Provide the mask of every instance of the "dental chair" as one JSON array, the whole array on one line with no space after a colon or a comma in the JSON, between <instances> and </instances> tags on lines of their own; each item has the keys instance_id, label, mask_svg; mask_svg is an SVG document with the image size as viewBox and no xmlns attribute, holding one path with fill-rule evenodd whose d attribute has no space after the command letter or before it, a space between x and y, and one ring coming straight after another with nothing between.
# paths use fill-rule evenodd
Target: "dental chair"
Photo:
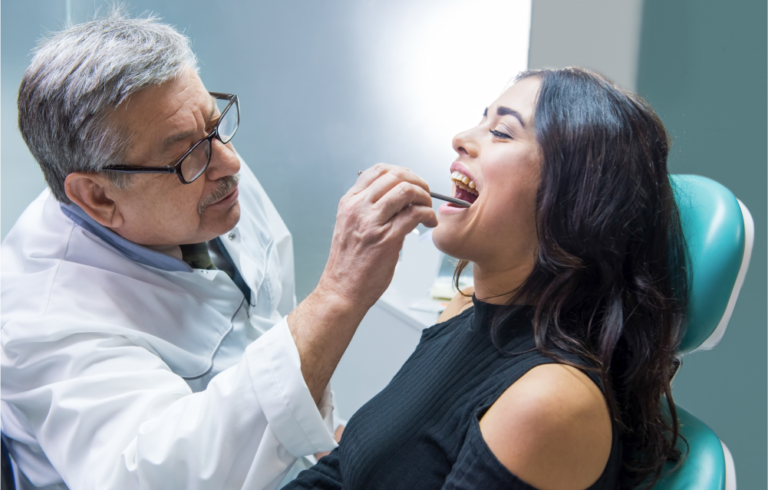
<instances>
[{"instance_id":1,"label":"dental chair","mask_svg":"<svg viewBox=\"0 0 768 490\"><path fill-rule=\"evenodd\" d=\"M754 241L754 224L748 209L725 187L707 178L690 175L674 175L671 179L680 211L683 229L689 249L692 271L689 306L686 331L678 353L679 358L694 351L710 350L718 344L724 335L747 271ZM678 446L685 458L679 467L669 462L654 490L736 490L736 477L733 459L727 447L709 427L689 412L676 405L680 433L689 444L678 441Z\"/></svg>"}]
</instances>

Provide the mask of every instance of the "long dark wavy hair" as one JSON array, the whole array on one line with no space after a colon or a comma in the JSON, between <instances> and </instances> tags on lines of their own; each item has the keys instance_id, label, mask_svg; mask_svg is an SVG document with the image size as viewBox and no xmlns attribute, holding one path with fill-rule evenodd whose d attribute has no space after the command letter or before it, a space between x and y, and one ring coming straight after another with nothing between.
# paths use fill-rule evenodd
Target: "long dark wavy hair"
<instances>
[{"instance_id":1,"label":"long dark wavy hair","mask_svg":"<svg viewBox=\"0 0 768 490\"><path fill-rule=\"evenodd\" d=\"M537 76L541 81L534 117L535 136L541 155L541 179L536 199L536 224L539 245L537 259L531 273L496 316L491 329L495 342L518 303L535 304L533 323L537 348L560 362L570 364L551 350L555 347L583 358L600 374L607 403L623 444L623 488L632 488L644 482L650 487L659 479L665 462L679 460L677 416L669 383L677 366L675 353L682 337L688 294L688 254L667 168L669 138L661 121L650 106L637 95L619 88L601 76L580 68L523 72L516 80ZM457 289L459 277L468 262L460 261L455 274Z\"/></svg>"}]
</instances>

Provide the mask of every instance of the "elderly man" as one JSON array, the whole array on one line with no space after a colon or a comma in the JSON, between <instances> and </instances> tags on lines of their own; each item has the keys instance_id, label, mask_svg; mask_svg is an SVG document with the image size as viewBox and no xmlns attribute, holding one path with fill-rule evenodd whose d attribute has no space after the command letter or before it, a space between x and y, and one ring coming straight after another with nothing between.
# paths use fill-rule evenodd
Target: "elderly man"
<instances>
[{"instance_id":1,"label":"elderly man","mask_svg":"<svg viewBox=\"0 0 768 490\"><path fill-rule=\"evenodd\" d=\"M110 489L167 488L276 488L298 458L334 448L329 379L363 316L389 284L404 236L418 224L436 225L426 183L405 169L380 164L365 172L339 204L330 257L317 289L295 309L291 236L261 186L231 145L240 118L238 96L207 92L196 72L196 60L184 36L152 19L132 20L116 15L63 30L39 47L19 90L19 123L24 139L43 170L49 187L26 210L2 244L2 428L22 487Z\"/></svg>"}]
</instances>

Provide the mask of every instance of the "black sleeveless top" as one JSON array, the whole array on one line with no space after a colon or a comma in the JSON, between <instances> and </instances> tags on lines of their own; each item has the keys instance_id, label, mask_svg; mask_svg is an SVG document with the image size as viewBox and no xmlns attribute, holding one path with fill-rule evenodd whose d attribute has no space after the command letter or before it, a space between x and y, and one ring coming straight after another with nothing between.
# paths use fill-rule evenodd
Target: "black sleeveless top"
<instances>
[{"instance_id":1,"label":"black sleeveless top","mask_svg":"<svg viewBox=\"0 0 768 490\"><path fill-rule=\"evenodd\" d=\"M303 471L286 489L348 489L352 490L399 489L499 489L530 490L534 488L511 473L494 455L485 443L479 428L479 420L506 389L534 366L555 362L535 349L530 307L521 307L506 324L501 342L502 352L492 342L489 330L490 319L498 307L473 299L474 307L447 321L424 330L417 348L385 389L363 406L349 421L339 446L310 469ZM621 444L614 426L611 452L604 473L588 490L618 489L621 461ZM555 350L563 358L580 365L586 365L573 355ZM599 379L593 372L586 373L600 387Z\"/></svg>"}]
</instances>

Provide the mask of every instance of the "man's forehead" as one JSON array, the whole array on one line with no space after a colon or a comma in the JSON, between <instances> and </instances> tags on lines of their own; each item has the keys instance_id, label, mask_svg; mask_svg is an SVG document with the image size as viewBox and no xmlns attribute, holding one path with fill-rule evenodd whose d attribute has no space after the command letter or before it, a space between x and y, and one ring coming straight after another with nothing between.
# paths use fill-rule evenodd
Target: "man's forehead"
<instances>
[{"instance_id":1,"label":"man's forehead","mask_svg":"<svg viewBox=\"0 0 768 490\"><path fill-rule=\"evenodd\" d=\"M198 131L190 128L191 129L183 129L179 131L174 131L163 140L161 151L166 151L172 148L176 143L195 137ZM216 100L213 96L209 96L210 102L210 108L206 116L206 121L211 121L215 116L217 108Z\"/></svg>"},{"instance_id":2,"label":"man's forehead","mask_svg":"<svg viewBox=\"0 0 768 490\"><path fill-rule=\"evenodd\" d=\"M195 72L190 68L171 81L161 84L149 86L139 91L119 106L114 115L117 124L128 130L133 140L128 154L138 154L142 158L148 158L147 152L155 156L181 144L186 139L199 138L198 134L205 131L205 126L216 113L216 102L208 92Z\"/></svg>"}]
</instances>

